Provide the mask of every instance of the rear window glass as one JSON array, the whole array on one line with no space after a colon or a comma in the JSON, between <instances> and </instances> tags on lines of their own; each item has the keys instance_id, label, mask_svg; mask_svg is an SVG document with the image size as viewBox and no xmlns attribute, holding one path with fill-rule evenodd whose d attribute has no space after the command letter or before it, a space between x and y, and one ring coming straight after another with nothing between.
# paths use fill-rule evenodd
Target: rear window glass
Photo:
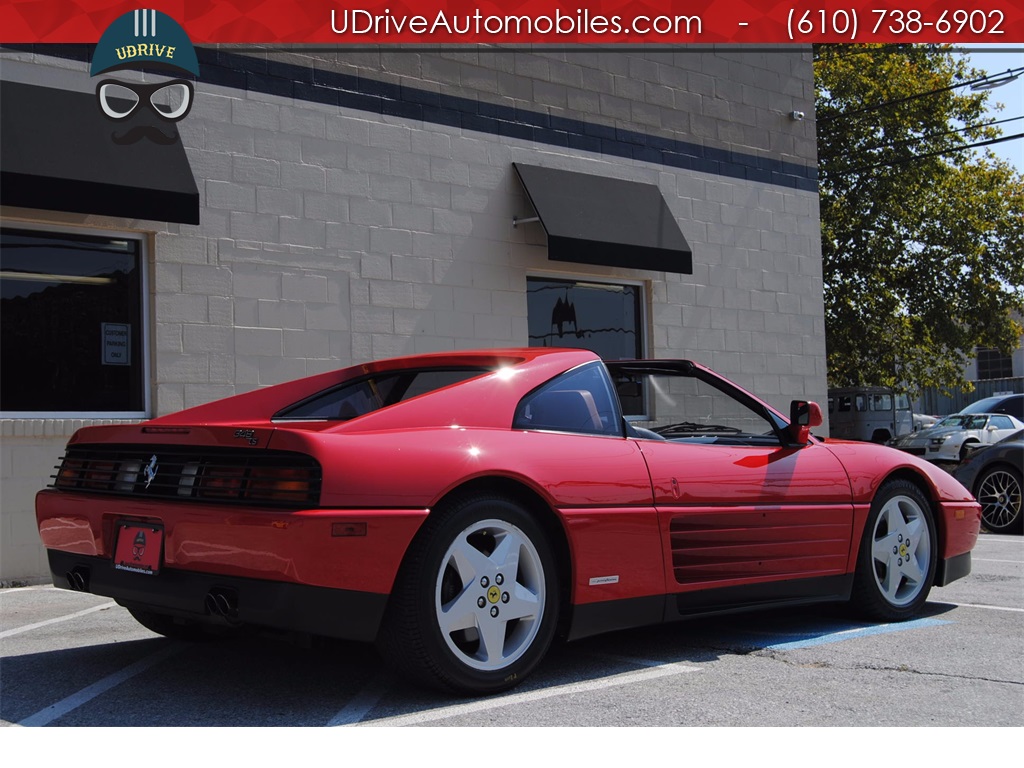
<instances>
[{"instance_id":1,"label":"rear window glass","mask_svg":"<svg viewBox=\"0 0 1024 768\"><path fill-rule=\"evenodd\" d=\"M282 420L313 420L346 421L380 409L469 379L489 372L488 368L474 367L464 367L455 369L429 369L394 371L362 377L317 394L279 412L274 418Z\"/></svg>"}]
</instances>

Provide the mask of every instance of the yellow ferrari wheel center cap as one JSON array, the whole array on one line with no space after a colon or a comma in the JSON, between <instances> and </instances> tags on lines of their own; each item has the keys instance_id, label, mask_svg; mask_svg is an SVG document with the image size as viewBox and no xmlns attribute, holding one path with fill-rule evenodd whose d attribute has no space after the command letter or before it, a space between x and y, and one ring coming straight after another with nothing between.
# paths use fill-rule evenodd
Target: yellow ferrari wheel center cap
<instances>
[{"instance_id":1,"label":"yellow ferrari wheel center cap","mask_svg":"<svg viewBox=\"0 0 1024 768\"><path fill-rule=\"evenodd\" d=\"M907 557L908 553L908 548L906 544L904 544L900 546L900 555L905 558Z\"/></svg>"},{"instance_id":2,"label":"yellow ferrari wheel center cap","mask_svg":"<svg viewBox=\"0 0 1024 768\"><path fill-rule=\"evenodd\" d=\"M498 586L491 586L487 592L487 598L489 602L493 604L497 603L500 599L501 594L500 590Z\"/></svg>"}]
</instances>

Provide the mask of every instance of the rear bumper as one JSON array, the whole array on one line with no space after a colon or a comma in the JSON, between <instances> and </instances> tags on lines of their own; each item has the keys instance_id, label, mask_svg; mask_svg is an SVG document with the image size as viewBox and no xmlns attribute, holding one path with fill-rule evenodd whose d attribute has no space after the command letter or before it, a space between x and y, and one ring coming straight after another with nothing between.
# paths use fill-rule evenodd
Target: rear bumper
<instances>
[{"instance_id":1,"label":"rear bumper","mask_svg":"<svg viewBox=\"0 0 1024 768\"><path fill-rule=\"evenodd\" d=\"M934 585L941 587L945 586L956 580L970 575L972 564L970 551L962 554L946 559L940 559L937 564Z\"/></svg>"},{"instance_id":2,"label":"rear bumper","mask_svg":"<svg viewBox=\"0 0 1024 768\"><path fill-rule=\"evenodd\" d=\"M225 625L245 624L359 641L372 641L376 636L389 595L165 568L156 576L146 575L115 570L110 559L51 550L47 551L54 586L110 597L123 605L176 616L202 623ZM210 594L222 596L226 611L217 611L217 600L211 602Z\"/></svg>"}]
</instances>

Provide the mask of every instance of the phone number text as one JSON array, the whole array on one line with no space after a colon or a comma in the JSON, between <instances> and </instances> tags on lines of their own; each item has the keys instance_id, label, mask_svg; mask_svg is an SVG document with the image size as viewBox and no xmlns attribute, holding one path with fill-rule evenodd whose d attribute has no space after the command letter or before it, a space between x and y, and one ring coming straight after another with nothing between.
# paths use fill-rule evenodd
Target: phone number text
<instances>
[{"instance_id":1,"label":"phone number text","mask_svg":"<svg viewBox=\"0 0 1024 768\"><path fill-rule=\"evenodd\" d=\"M930 11L890 9L874 9L867 12L868 18L862 22L861 15L865 13L854 8L845 9L815 10L789 9L787 21L787 29L790 41L825 35L845 37L854 42L862 30L872 36L883 35L904 36L927 35L1004 35L1005 17L1002 10L959 9L942 11L937 17Z\"/></svg>"}]
</instances>

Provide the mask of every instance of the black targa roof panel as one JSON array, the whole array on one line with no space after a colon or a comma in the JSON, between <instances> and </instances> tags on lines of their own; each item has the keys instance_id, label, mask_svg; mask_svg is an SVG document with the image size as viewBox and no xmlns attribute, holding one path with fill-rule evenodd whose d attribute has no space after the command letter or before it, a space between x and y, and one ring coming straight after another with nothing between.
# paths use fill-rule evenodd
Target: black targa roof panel
<instances>
[{"instance_id":1,"label":"black targa roof panel","mask_svg":"<svg viewBox=\"0 0 1024 768\"><path fill-rule=\"evenodd\" d=\"M659 188L655 185L575 172L514 163L514 167L548 236L549 259L562 261L692 274L692 251Z\"/></svg>"}]
</instances>

